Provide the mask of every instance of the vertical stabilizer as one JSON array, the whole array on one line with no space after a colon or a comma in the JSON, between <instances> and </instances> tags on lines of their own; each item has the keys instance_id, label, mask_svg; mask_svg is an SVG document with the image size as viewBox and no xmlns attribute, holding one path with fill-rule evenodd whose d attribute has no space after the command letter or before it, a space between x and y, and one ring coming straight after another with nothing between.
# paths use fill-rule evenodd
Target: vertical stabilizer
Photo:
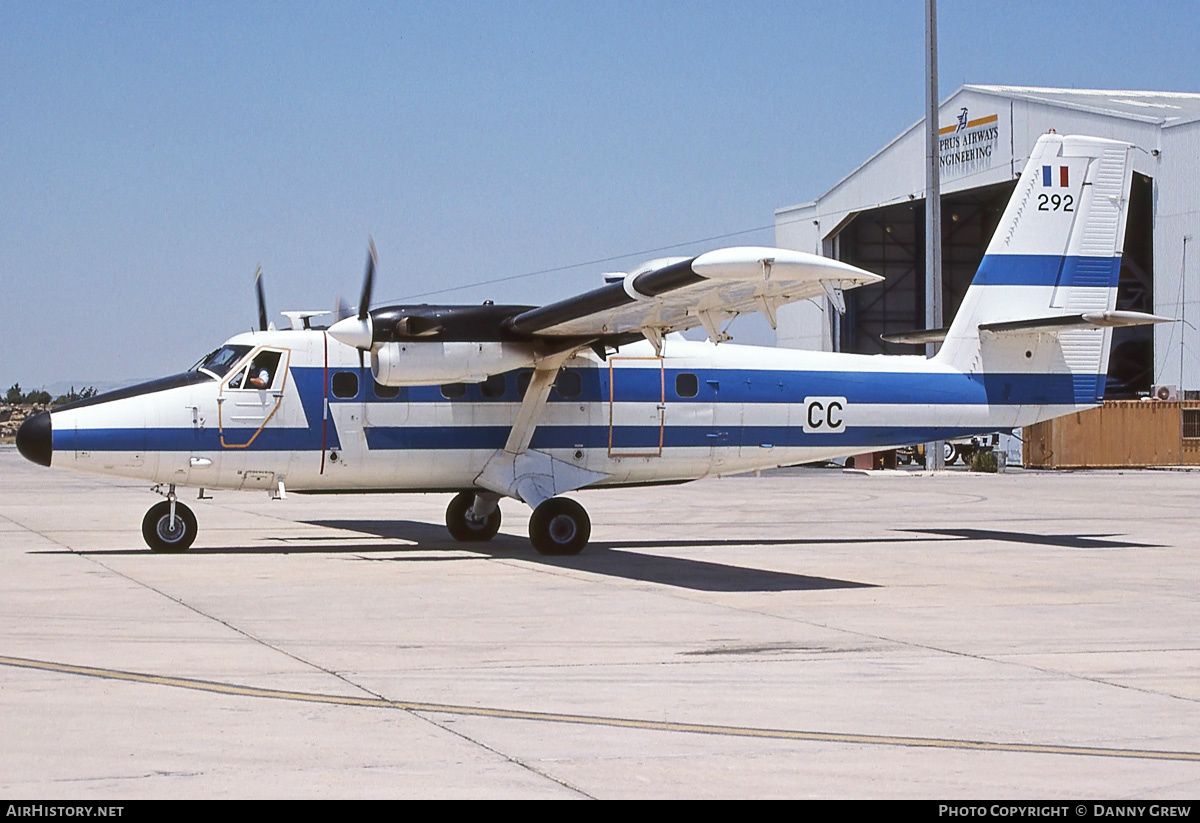
<instances>
[{"instance_id":1,"label":"vertical stabilizer","mask_svg":"<svg viewBox=\"0 0 1200 823\"><path fill-rule=\"evenodd\" d=\"M1098 138L1049 134L1039 138L936 360L964 372L1019 376L1032 405L1057 405L1056 415L1067 411L1063 407L1095 405L1103 396L1112 329L1070 322L1070 318L1096 317L1115 308L1131 173L1130 144Z\"/></svg>"}]
</instances>

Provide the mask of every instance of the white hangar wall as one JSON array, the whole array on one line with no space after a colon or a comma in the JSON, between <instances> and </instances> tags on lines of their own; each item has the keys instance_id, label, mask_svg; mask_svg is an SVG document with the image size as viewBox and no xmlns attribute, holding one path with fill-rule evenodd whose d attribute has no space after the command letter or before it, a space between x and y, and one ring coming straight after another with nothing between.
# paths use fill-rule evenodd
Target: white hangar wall
<instances>
[{"instance_id":1,"label":"white hangar wall","mask_svg":"<svg viewBox=\"0 0 1200 823\"><path fill-rule=\"evenodd\" d=\"M1153 273L1153 312L1184 319L1185 323L1162 324L1153 329L1153 382L1200 389L1200 251L1194 245L1200 238L1200 94L1046 89L994 86L963 86L940 105L942 197L1015 180L1020 173L1038 136L1052 129L1063 134L1080 133L1127 141L1141 148L1133 155L1134 171L1152 179ZM839 234L859 213L915 201L924 210L924 120L917 122L814 201L778 210L775 215L776 245L839 258ZM839 319L825 298L783 307L779 310L777 340L779 346L832 351L838 346Z\"/></svg>"}]
</instances>

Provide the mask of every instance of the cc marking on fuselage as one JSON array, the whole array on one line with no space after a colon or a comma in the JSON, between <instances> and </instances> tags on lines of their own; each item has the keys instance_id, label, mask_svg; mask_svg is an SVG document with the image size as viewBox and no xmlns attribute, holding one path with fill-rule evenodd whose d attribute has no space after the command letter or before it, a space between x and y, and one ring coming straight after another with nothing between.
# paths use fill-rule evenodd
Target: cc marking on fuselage
<instances>
[{"instance_id":1,"label":"cc marking on fuselage","mask_svg":"<svg viewBox=\"0 0 1200 823\"><path fill-rule=\"evenodd\" d=\"M845 413L847 402L845 397L814 397L805 397L803 404L804 410L803 430L807 433L841 433L845 431Z\"/></svg>"}]
</instances>

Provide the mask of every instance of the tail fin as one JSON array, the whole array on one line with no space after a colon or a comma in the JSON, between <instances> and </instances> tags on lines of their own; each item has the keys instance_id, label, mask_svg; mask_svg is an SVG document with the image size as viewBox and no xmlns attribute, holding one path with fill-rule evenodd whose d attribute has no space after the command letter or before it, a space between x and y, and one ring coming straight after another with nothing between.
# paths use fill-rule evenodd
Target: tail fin
<instances>
[{"instance_id":1,"label":"tail fin","mask_svg":"<svg viewBox=\"0 0 1200 823\"><path fill-rule=\"evenodd\" d=\"M1131 172L1130 145L1100 138L1047 134L1038 140L936 360L963 372L1019 376L1029 404L1059 406L1053 414L1064 414L1063 406L1090 406L1103 398L1112 326L1164 321L1151 315L1114 311L1124 235Z\"/></svg>"}]
</instances>

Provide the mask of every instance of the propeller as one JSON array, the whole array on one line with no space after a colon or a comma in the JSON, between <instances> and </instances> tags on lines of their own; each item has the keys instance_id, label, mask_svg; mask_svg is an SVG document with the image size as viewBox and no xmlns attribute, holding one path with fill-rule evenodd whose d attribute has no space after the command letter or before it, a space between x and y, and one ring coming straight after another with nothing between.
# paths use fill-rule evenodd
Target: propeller
<instances>
[{"instance_id":1,"label":"propeller","mask_svg":"<svg viewBox=\"0 0 1200 823\"><path fill-rule=\"evenodd\" d=\"M369 250L362 292L360 299L358 317L361 321L368 319L370 302L373 286L374 273L377 263L377 256L373 238L369 237Z\"/></svg>"},{"instance_id":2,"label":"propeller","mask_svg":"<svg viewBox=\"0 0 1200 823\"><path fill-rule=\"evenodd\" d=\"M373 342L373 322L369 314L374 275L377 264L377 257L373 239L369 238L369 248L362 292L359 303L357 316L350 316L339 297L337 314L340 318L327 330L331 337L343 343L356 347L361 353L371 349Z\"/></svg>"},{"instance_id":3,"label":"propeller","mask_svg":"<svg viewBox=\"0 0 1200 823\"><path fill-rule=\"evenodd\" d=\"M254 277L257 300L259 327L259 331L267 331L269 327L262 278L261 264L256 269Z\"/></svg>"}]
</instances>

